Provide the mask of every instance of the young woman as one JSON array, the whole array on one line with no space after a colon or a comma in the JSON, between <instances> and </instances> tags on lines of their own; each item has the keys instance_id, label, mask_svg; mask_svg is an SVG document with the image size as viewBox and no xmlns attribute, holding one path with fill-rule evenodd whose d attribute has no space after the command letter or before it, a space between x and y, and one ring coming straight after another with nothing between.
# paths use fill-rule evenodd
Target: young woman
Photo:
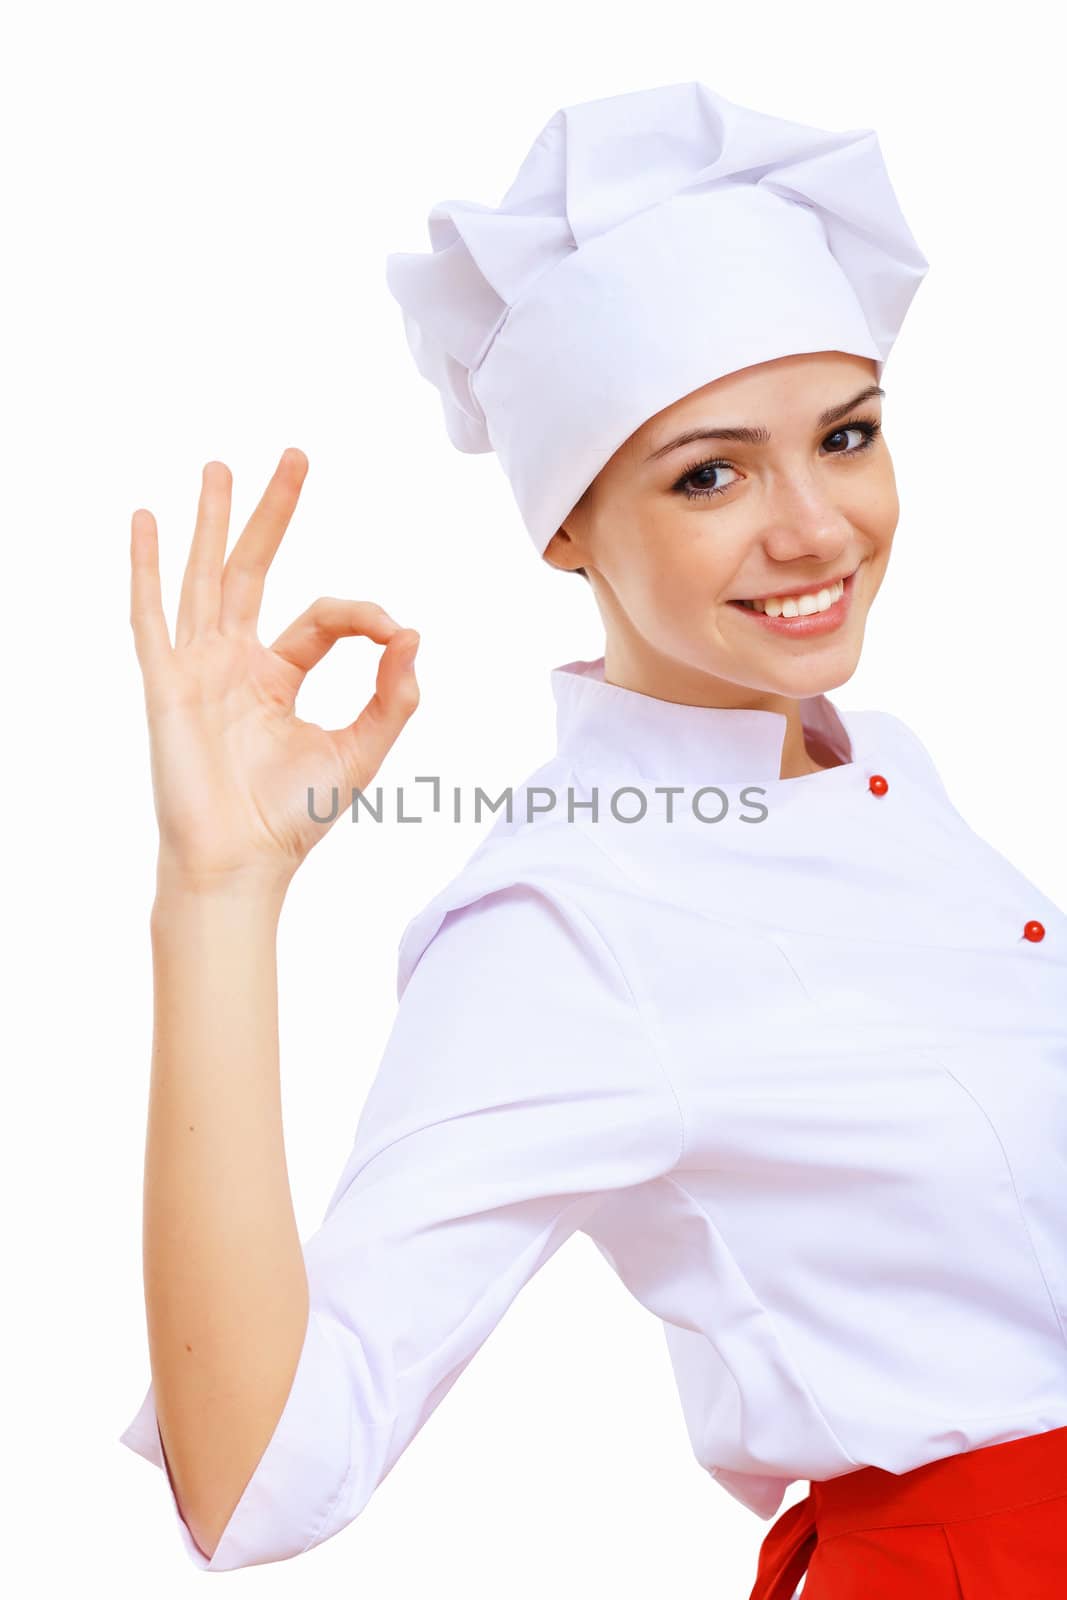
<instances>
[{"instance_id":1,"label":"young woman","mask_svg":"<svg viewBox=\"0 0 1067 1600\"><path fill-rule=\"evenodd\" d=\"M523 783L460 873L409 923L400 946L398 1012L351 1151L318 1232L300 1244L287 1182L279 1098L274 932L289 881L325 828L308 816L306 790L367 788L417 703L413 635L370 602L320 600L267 648L255 633L264 578L295 508L308 462L289 450L228 558L229 472L208 463L172 646L163 616L153 518L134 514L131 622L145 683L161 840L153 935L156 1011L145 1185L145 1282L153 1383L122 1440L162 1468L189 1558L212 1571L285 1559L349 1525L533 1274L575 1230L584 1230L664 1329L696 1457L730 1493L767 1518L797 1478L812 1485L765 1536L753 1600L826 1600L1059 1594L1067 1507L1067 918L955 811L920 740L887 711L843 712L827 696L854 673L899 516L882 418L881 370L921 269L867 136L831 135L744 112L698 85L680 85L558 112L499 210L437 211L431 272L402 257L395 273L419 367L439 385L453 442L500 453L542 557L588 580L605 626L604 656L554 669L558 751ZM349 729L326 731L294 717L298 685L337 637L355 632L383 645L375 695Z\"/></svg>"}]
</instances>

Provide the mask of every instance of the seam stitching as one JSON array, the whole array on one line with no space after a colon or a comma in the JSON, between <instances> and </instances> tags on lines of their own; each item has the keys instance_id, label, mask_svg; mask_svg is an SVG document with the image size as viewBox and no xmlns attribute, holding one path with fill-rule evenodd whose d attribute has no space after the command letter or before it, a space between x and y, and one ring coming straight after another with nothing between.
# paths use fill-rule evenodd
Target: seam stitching
<instances>
[{"instance_id":1,"label":"seam stitching","mask_svg":"<svg viewBox=\"0 0 1067 1600\"><path fill-rule=\"evenodd\" d=\"M804 995L813 1004L817 1004L816 1000L807 987L791 959L777 938L772 935L767 935L770 941L790 970Z\"/></svg>"},{"instance_id":2,"label":"seam stitching","mask_svg":"<svg viewBox=\"0 0 1067 1600\"><path fill-rule=\"evenodd\" d=\"M957 1600L962 1600L963 1594L961 1577L946 1526L942 1525L942 1535L957 1588Z\"/></svg>"},{"instance_id":3,"label":"seam stitching","mask_svg":"<svg viewBox=\"0 0 1067 1600\"><path fill-rule=\"evenodd\" d=\"M1067 1343L1067 1334L1061 1314L1044 1269L1019 1192L1012 1164L998 1130L987 1110L975 1094L957 1075L937 1051L932 1051L933 1055L942 1069L972 1101L982 1116L997 1142L1012 1188L1019 1217L1029 1243L1033 1259L1043 1284L1062 1339Z\"/></svg>"},{"instance_id":4,"label":"seam stitching","mask_svg":"<svg viewBox=\"0 0 1067 1600\"><path fill-rule=\"evenodd\" d=\"M592 929L601 945L610 957L625 987L641 1025L645 1039L670 1093L678 1115L680 1139L678 1152L672 1163L672 1168L676 1168L681 1162L687 1147L687 1129L683 1108L673 1080L668 1070L644 1007L616 950L606 937L594 917L582 906L571 902L573 912L584 920Z\"/></svg>"},{"instance_id":5,"label":"seam stitching","mask_svg":"<svg viewBox=\"0 0 1067 1600\"><path fill-rule=\"evenodd\" d=\"M773 1330L775 1339L787 1360L790 1371L794 1373L810 1403L842 1457L854 1467L862 1466L847 1450L826 1416L806 1376L792 1357L785 1342L779 1335L774 1316L761 1297L757 1294L743 1270L737 1256L729 1244L719 1224L706 1207L683 1183L672 1175L665 1179L684 1195L715 1231L749 1292Z\"/></svg>"},{"instance_id":6,"label":"seam stitching","mask_svg":"<svg viewBox=\"0 0 1067 1600\"><path fill-rule=\"evenodd\" d=\"M1062 1490L1052 1494L992 1508L988 1510L959 1517L918 1519L906 1522L872 1523L825 1536L820 1536L820 1543L827 1543L852 1535L880 1531L891 1531L896 1528L937 1527L946 1528L959 1526L1036 1506L1050 1503L1066 1498Z\"/></svg>"},{"instance_id":7,"label":"seam stitching","mask_svg":"<svg viewBox=\"0 0 1067 1600\"><path fill-rule=\"evenodd\" d=\"M688 1131L683 1107L643 1001L637 993L628 973L613 944L608 940L599 924L585 906L577 903L566 896L572 908L594 931L602 947L606 950L618 971L643 1028L648 1045L672 1096L678 1115L680 1127L680 1143L678 1153L672 1164L675 1168L680 1165L688 1147ZM581 819L579 825L583 837L599 851L618 873L639 888L644 888L588 831L588 825Z\"/></svg>"}]
</instances>

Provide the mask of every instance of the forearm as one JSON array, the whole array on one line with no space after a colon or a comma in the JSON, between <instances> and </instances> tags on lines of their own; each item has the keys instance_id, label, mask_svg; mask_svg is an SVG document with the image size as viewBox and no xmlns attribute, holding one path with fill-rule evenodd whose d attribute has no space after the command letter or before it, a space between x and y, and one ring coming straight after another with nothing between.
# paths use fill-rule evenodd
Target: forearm
<instances>
[{"instance_id":1,"label":"forearm","mask_svg":"<svg viewBox=\"0 0 1067 1600\"><path fill-rule=\"evenodd\" d=\"M170 881L161 871L151 918L155 1017L145 1162L143 1261L148 1335L157 1417L177 1498L192 1534L209 1557L273 1433L288 1395L307 1328L308 1288L285 1160L279 1072L276 934L284 890L273 886L202 889Z\"/></svg>"}]
</instances>

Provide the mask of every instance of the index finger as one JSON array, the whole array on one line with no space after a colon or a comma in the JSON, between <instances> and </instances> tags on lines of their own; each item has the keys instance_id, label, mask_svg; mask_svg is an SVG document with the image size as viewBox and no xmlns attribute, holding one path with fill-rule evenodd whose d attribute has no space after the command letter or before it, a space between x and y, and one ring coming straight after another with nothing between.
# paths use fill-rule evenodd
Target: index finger
<instances>
[{"instance_id":1,"label":"index finger","mask_svg":"<svg viewBox=\"0 0 1067 1600\"><path fill-rule=\"evenodd\" d=\"M341 637L365 635L377 643L386 644L401 628L379 604L322 596L304 611L270 646L271 650L306 675L325 655Z\"/></svg>"},{"instance_id":2,"label":"index finger","mask_svg":"<svg viewBox=\"0 0 1067 1600\"><path fill-rule=\"evenodd\" d=\"M268 485L226 562L223 571L219 626L222 632L247 632L255 629L261 605L266 574L292 517L308 467L307 456L297 448L289 448L284 451Z\"/></svg>"}]
</instances>

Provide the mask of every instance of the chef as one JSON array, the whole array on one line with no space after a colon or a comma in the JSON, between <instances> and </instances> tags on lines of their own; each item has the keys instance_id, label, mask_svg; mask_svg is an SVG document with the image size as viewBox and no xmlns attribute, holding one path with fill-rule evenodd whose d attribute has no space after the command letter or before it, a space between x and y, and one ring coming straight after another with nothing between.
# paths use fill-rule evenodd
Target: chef
<instances>
[{"instance_id":1,"label":"chef","mask_svg":"<svg viewBox=\"0 0 1067 1600\"><path fill-rule=\"evenodd\" d=\"M605 654L552 670L557 749L522 785L462 869L407 925L399 950L397 1014L350 1152L318 1230L303 1244L311 1305L304 1346L278 1425L209 1560L184 1525L162 1451L151 1386L121 1440L161 1468L189 1559L212 1571L287 1559L347 1528L533 1275L575 1231L587 1233L635 1297L661 1321L695 1458L733 1497L770 1520L797 1479L811 1489L770 1525L751 1600L820 1600L1060 1594L1067 1482L1067 917L968 825L915 732L888 710L844 711L829 694L853 672L898 512L878 404L885 361L927 265L901 216L873 132L812 129L740 107L694 82L568 106L546 123L499 208L451 200L430 211L430 254L390 256L388 276L420 371L439 388L449 436L461 451L497 453L539 555L589 582L605 622Z\"/></svg>"}]
</instances>

